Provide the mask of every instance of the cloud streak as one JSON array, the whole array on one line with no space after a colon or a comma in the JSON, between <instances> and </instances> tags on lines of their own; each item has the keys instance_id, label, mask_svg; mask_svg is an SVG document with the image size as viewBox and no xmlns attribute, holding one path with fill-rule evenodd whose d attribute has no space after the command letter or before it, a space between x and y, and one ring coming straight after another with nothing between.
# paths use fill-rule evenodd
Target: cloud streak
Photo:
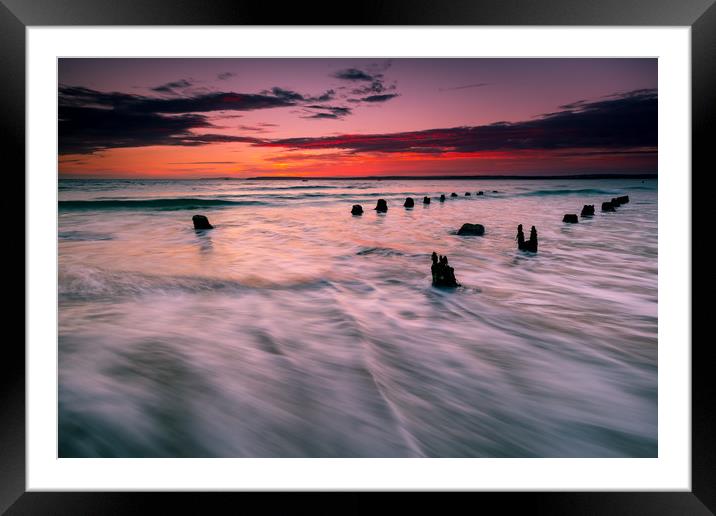
<instances>
[{"instance_id":1,"label":"cloud streak","mask_svg":"<svg viewBox=\"0 0 716 516\"><path fill-rule=\"evenodd\" d=\"M379 95L373 95L360 99L364 102L374 103L385 102L399 96L398 94L383 94Z\"/></svg>"},{"instance_id":2,"label":"cloud streak","mask_svg":"<svg viewBox=\"0 0 716 516\"><path fill-rule=\"evenodd\" d=\"M467 89L484 87L489 85L489 83L477 83L473 84L470 84L452 87L439 88L439 91L449 91Z\"/></svg>"},{"instance_id":3,"label":"cloud streak","mask_svg":"<svg viewBox=\"0 0 716 516\"><path fill-rule=\"evenodd\" d=\"M591 149L624 150L638 148L657 148L657 95L655 89L627 93L604 100L580 103L562 111L546 114L536 119L513 123L501 122L480 126L467 126L385 134L351 134L336 136L308 138L291 138L259 142L253 145L297 149L343 149L355 153L415 153L422 154L473 153L491 151Z\"/></svg>"},{"instance_id":4,"label":"cloud streak","mask_svg":"<svg viewBox=\"0 0 716 516\"><path fill-rule=\"evenodd\" d=\"M375 80L375 77L359 69L353 68L347 68L349 69L340 70L334 73L333 77L343 80L352 81L366 81L370 82Z\"/></svg>"},{"instance_id":5,"label":"cloud streak","mask_svg":"<svg viewBox=\"0 0 716 516\"><path fill-rule=\"evenodd\" d=\"M317 109L321 113L320 118L338 118L349 115L351 110L347 108L307 104L322 99L331 99L333 91L329 90L317 97L308 97L293 91L277 87L259 94L228 92L212 92L179 97L153 97L116 92L102 92L82 87L60 86L58 111L59 147L60 154L78 153L89 154L109 148L150 146L155 145L199 145L221 141L218 134L208 138L195 135L196 130L207 130L215 127L206 114L214 112L239 112L307 105L307 109ZM191 83L187 81L178 81L156 87L169 90ZM223 141L254 142L243 137L226 136Z\"/></svg>"},{"instance_id":6,"label":"cloud streak","mask_svg":"<svg viewBox=\"0 0 716 516\"><path fill-rule=\"evenodd\" d=\"M374 64L372 68L380 70L370 73L364 70L353 68L341 70L333 74L333 77L346 81L357 83L370 83L359 87L353 88L350 93L355 96L346 99L352 103L359 103L363 102L374 103L387 101L398 96L398 94L386 94L386 92L395 90L397 87L395 83L386 86L383 71L387 70L390 66L390 62L380 66Z\"/></svg>"},{"instance_id":7,"label":"cloud streak","mask_svg":"<svg viewBox=\"0 0 716 516\"><path fill-rule=\"evenodd\" d=\"M501 122L478 126L465 126L379 134L348 134L333 136L272 139L241 135L219 134L206 114L215 111L243 111L298 105L309 119L339 119L351 114L351 108L321 103L305 103L307 97L290 90L275 88L268 94L213 93L177 99L154 98L120 93L103 93L83 88L62 87L60 91L59 124L60 154L88 154L111 148L159 145L192 147L222 143L242 143L257 147L297 150L335 150L350 154L372 153L377 154L407 153L437 156L451 154L472 154L496 151L558 151L566 156L571 152L594 156L613 154L649 155L657 150L657 90L639 90L613 95L594 101L583 100L562 106L560 111L519 122ZM367 102L384 103L398 94L383 94ZM260 134L259 126L241 126L245 130Z\"/></svg>"},{"instance_id":8,"label":"cloud streak","mask_svg":"<svg viewBox=\"0 0 716 516\"><path fill-rule=\"evenodd\" d=\"M166 83L150 89L153 91L161 93L176 93L176 89L183 89L192 86L192 82L184 79L180 80Z\"/></svg>"}]
</instances>

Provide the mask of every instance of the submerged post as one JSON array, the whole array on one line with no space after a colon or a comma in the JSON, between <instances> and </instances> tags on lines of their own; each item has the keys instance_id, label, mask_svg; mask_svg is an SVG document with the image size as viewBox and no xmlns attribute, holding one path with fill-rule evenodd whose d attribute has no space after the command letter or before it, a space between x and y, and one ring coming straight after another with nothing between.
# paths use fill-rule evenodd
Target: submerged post
<instances>
[{"instance_id":1,"label":"submerged post","mask_svg":"<svg viewBox=\"0 0 716 516\"><path fill-rule=\"evenodd\" d=\"M460 286L457 282L454 273L454 269L448 265L448 260L446 256L439 256L434 251L432 254L432 264L431 269L433 286L440 287L454 288Z\"/></svg>"},{"instance_id":2,"label":"submerged post","mask_svg":"<svg viewBox=\"0 0 716 516\"><path fill-rule=\"evenodd\" d=\"M213 229L213 226L209 222L207 217L203 215L195 215L191 218L194 226L194 229L201 230L209 229Z\"/></svg>"},{"instance_id":3,"label":"submerged post","mask_svg":"<svg viewBox=\"0 0 716 516\"><path fill-rule=\"evenodd\" d=\"M519 224L517 230L518 230L516 239L518 244L518 249L523 251L534 252L536 253L538 248L538 242L537 231L534 225L531 228L530 236L529 240L525 241L522 224Z\"/></svg>"},{"instance_id":4,"label":"submerged post","mask_svg":"<svg viewBox=\"0 0 716 516\"><path fill-rule=\"evenodd\" d=\"M595 211L594 205L584 205L581 212L581 217L590 217L594 215Z\"/></svg>"}]
</instances>

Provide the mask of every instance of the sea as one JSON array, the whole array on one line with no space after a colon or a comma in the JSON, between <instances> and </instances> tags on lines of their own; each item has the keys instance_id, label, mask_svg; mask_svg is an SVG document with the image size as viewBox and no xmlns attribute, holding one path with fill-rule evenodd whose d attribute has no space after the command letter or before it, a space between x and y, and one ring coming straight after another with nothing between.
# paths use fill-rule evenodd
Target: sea
<instances>
[{"instance_id":1,"label":"sea","mask_svg":"<svg viewBox=\"0 0 716 516\"><path fill-rule=\"evenodd\" d=\"M58 189L59 419L59 457L657 457L657 179L527 179L239 180L60 180ZM460 287L438 288L431 285L431 253L447 255ZM515 239L518 224L538 229L538 253L518 251ZM573 224L562 223L563 214L580 212L584 204L595 204L596 214ZM631 200L611 213L602 213L600 203L626 194ZM463 223L483 224L483 236L457 236ZM215 229L196 231L191 221L195 214L206 215ZM387 200L387 213L374 211L378 198ZM350 215L353 204L363 205L363 216ZM414 209L402 207L407 196L415 200Z\"/></svg>"}]
</instances>

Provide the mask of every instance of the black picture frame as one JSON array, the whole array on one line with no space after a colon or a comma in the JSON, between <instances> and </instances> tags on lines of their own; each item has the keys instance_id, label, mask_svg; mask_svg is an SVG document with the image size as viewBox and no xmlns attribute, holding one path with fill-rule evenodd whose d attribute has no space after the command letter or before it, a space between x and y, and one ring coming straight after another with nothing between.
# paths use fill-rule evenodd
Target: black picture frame
<instances>
[{"instance_id":1,"label":"black picture frame","mask_svg":"<svg viewBox=\"0 0 716 516\"><path fill-rule=\"evenodd\" d=\"M177 25L540 25L691 26L692 53L692 182L695 170L707 174L713 167L710 139L716 120L714 105L716 85L716 0L470 0L448 1L420 0L368 1L342 6L321 2L281 4L223 0L0 0L0 142L6 170L25 170L25 30L28 26ZM290 507L291 511L307 509L320 513L368 512L383 502L373 493L319 494L304 493L278 498L273 494L223 493L117 493L25 492L25 350L19 339L5 339L0 366L0 514L123 514L146 508L146 502L162 503L162 512L209 513L222 506L245 511L258 500L266 514ZM486 502L499 504L500 511L525 510L542 514L713 514L716 510L716 454L713 442L716 430L713 406L714 390L709 355L710 339L692 339L692 490L688 492L474 493L440 497L441 513L464 506L483 507ZM24 212L24 180L13 193L21 205L12 207L14 213ZM12 259L20 262L17 239ZM416 493L415 499L422 505L424 496ZM17 311L25 303L14 302ZM23 271L26 257L23 250Z\"/></svg>"}]
</instances>

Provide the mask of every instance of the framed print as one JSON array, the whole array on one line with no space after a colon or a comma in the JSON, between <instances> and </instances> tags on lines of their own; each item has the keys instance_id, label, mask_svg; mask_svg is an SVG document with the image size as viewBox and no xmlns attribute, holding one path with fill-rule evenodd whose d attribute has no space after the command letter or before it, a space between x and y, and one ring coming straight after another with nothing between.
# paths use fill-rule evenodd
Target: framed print
<instances>
[{"instance_id":1,"label":"framed print","mask_svg":"<svg viewBox=\"0 0 716 516\"><path fill-rule=\"evenodd\" d=\"M524 5L457 2L438 10L430 3L362 4L350 21L250 6L243 10L232 2L124 5L78 1L25 3L2 0L2 57L7 76L2 87L7 153L26 174L26 341L6 360L1 504L9 513L127 512L142 496L159 498L189 511L250 491L467 491L513 508L538 505L544 513L709 513L714 509L712 388L704 344L691 339L691 171L704 166L713 102L716 8L709 1L670 5L635 1L617 6L555 1ZM185 495L165 491L233 491L232 495L204 495L189 508Z\"/></svg>"}]
</instances>

